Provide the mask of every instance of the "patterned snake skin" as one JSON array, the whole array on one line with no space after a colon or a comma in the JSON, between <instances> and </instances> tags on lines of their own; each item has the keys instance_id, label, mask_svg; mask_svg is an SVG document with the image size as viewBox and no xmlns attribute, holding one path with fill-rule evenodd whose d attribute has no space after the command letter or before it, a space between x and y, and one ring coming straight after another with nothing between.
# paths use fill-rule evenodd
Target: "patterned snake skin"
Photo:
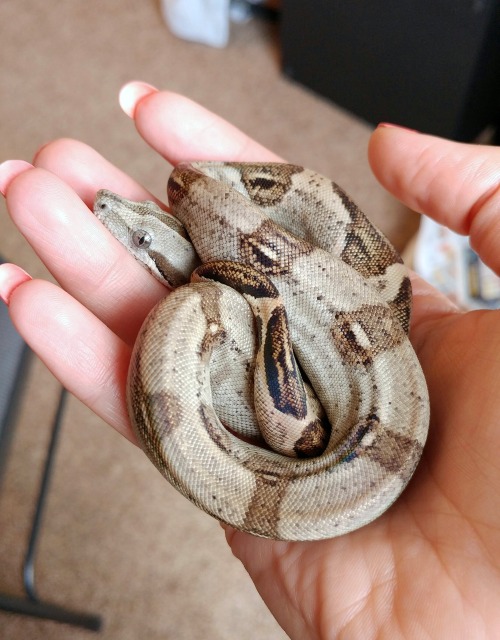
<instances>
[{"instance_id":1,"label":"patterned snake skin","mask_svg":"<svg viewBox=\"0 0 500 640\"><path fill-rule=\"evenodd\" d=\"M391 245L338 186L319 174L296 165L198 162L176 166L167 185L172 217L150 202L135 203L103 190L97 194L94 211L111 232L161 281L177 288L151 311L136 341L129 373L128 398L130 418L142 447L160 472L186 497L219 520L256 535L282 540L312 540L337 536L359 528L382 514L401 493L416 468L426 439L429 417L429 404L425 379L407 336L411 310L411 287L406 269ZM185 285L194 269L193 283Z\"/></svg>"}]
</instances>

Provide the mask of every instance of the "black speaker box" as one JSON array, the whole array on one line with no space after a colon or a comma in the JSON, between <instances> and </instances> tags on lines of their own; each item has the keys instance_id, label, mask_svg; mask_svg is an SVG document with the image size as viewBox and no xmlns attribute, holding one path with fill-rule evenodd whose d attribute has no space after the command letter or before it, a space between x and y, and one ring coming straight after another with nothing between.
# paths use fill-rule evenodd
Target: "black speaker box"
<instances>
[{"instance_id":1,"label":"black speaker box","mask_svg":"<svg viewBox=\"0 0 500 640\"><path fill-rule=\"evenodd\" d=\"M383 121L398 123L419 130L459 140L471 140L489 125L497 125L500 118L500 2L491 0L319 0L284 0L282 15L283 68L287 75L372 123Z\"/></svg>"}]
</instances>

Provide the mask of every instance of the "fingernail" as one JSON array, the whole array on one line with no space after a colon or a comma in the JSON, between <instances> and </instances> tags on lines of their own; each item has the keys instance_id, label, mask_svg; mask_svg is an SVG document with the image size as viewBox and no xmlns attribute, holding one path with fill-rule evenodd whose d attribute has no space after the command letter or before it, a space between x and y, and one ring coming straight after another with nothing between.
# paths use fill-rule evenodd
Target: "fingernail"
<instances>
[{"instance_id":1,"label":"fingernail","mask_svg":"<svg viewBox=\"0 0 500 640\"><path fill-rule=\"evenodd\" d=\"M13 292L16 288L25 282L32 280L31 276L25 271L16 265L9 263L0 264L0 297L8 306Z\"/></svg>"},{"instance_id":2,"label":"fingernail","mask_svg":"<svg viewBox=\"0 0 500 640\"><path fill-rule=\"evenodd\" d=\"M0 164L0 192L5 196L8 188L10 184L15 177L28 170L34 168L31 164L22 160L8 160Z\"/></svg>"},{"instance_id":3,"label":"fingernail","mask_svg":"<svg viewBox=\"0 0 500 640\"><path fill-rule=\"evenodd\" d=\"M397 129L406 131L414 133L419 133L417 130L404 126L396 124L384 122L382 122L378 124L377 128L382 128Z\"/></svg>"},{"instance_id":4,"label":"fingernail","mask_svg":"<svg viewBox=\"0 0 500 640\"><path fill-rule=\"evenodd\" d=\"M133 81L124 85L119 92L119 103L122 109L130 118L134 118L135 111L138 104L145 97L154 93L159 92L157 88L147 83L140 81Z\"/></svg>"}]
</instances>

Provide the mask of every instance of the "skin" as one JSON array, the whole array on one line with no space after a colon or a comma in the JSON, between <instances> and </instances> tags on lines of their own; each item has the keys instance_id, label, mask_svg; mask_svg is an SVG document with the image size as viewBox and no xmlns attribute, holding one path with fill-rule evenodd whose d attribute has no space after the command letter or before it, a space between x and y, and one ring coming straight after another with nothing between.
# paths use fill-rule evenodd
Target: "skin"
<instances>
[{"instance_id":1,"label":"skin","mask_svg":"<svg viewBox=\"0 0 500 640\"><path fill-rule=\"evenodd\" d=\"M241 560L272 613L292 639L333 638L500 638L500 405L497 399L500 379L500 318L498 311L463 312L421 280L414 278L415 301L411 336L429 384L432 417L429 438L420 466L404 494L388 512L371 525L341 538L314 543L274 543L226 528L226 536L234 554ZM0 166L0 185L15 223L62 286L31 278L12 264L0 267L0 295L9 302L11 316L20 333L70 391L129 439L133 440L125 409L124 386L131 345L144 316L166 291L109 236L89 211L97 188L107 188L133 199L151 198L150 194L91 149L75 140L58 140L45 146L35 157L34 168L24 162L12 161ZM386 125L375 130L368 147L371 166L380 183L405 204L470 237L474 247L488 265L500 274L500 149L459 144ZM147 143L172 164L184 159L273 160L277 157L213 114L182 97L135 82L123 89L120 102Z\"/></svg>"}]
</instances>

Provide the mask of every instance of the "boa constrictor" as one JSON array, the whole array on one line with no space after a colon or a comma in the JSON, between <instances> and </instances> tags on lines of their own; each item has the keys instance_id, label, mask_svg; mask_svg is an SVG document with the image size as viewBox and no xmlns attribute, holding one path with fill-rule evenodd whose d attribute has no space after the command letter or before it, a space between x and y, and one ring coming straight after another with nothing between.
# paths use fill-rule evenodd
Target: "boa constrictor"
<instances>
[{"instance_id":1,"label":"boa constrictor","mask_svg":"<svg viewBox=\"0 0 500 640\"><path fill-rule=\"evenodd\" d=\"M336 184L312 171L294 165L197 162L177 166L169 177L168 194L173 217L151 202L134 203L103 189L97 194L94 210L101 221L158 279L176 288L151 311L136 341L129 373L128 400L130 417L142 447L160 472L185 496L214 517L244 531L273 539L310 540L338 536L363 526L382 514L402 492L420 459L428 428L429 404L424 376L407 336L411 304L411 287L406 269L392 246ZM264 429L264 444L255 416L254 401L271 424L271 435ZM289 335L299 364L289 352ZM195 282L182 286L195 270ZM285 434L291 422L292 436Z\"/></svg>"}]
</instances>

